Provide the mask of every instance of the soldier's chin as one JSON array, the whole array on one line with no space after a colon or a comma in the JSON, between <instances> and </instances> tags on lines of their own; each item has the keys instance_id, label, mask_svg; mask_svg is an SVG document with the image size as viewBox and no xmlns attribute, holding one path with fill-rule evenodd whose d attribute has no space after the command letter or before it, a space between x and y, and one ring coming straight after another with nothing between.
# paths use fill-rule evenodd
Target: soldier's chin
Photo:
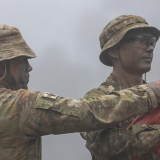
<instances>
[{"instance_id":1,"label":"soldier's chin","mask_svg":"<svg viewBox=\"0 0 160 160\"><path fill-rule=\"evenodd\" d=\"M28 78L25 84L24 83L24 88L22 89L28 89L28 86L29 80Z\"/></svg>"},{"instance_id":2,"label":"soldier's chin","mask_svg":"<svg viewBox=\"0 0 160 160\"><path fill-rule=\"evenodd\" d=\"M148 72L151 70L151 66L147 66L149 67L145 67L143 70L143 73L147 73Z\"/></svg>"},{"instance_id":3,"label":"soldier's chin","mask_svg":"<svg viewBox=\"0 0 160 160\"><path fill-rule=\"evenodd\" d=\"M28 89L28 87L27 85L25 89Z\"/></svg>"},{"instance_id":4,"label":"soldier's chin","mask_svg":"<svg viewBox=\"0 0 160 160\"><path fill-rule=\"evenodd\" d=\"M23 86L22 89L28 89L28 86Z\"/></svg>"},{"instance_id":5,"label":"soldier's chin","mask_svg":"<svg viewBox=\"0 0 160 160\"><path fill-rule=\"evenodd\" d=\"M28 87L27 83L22 85L22 89L28 89Z\"/></svg>"}]
</instances>

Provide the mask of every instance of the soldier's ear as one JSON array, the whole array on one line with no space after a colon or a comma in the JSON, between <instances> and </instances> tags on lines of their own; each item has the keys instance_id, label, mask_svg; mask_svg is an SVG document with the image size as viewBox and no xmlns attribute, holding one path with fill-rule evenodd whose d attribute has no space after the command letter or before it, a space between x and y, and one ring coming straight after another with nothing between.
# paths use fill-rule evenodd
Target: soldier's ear
<instances>
[{"instance_id":1,"label":"soldier's ear","mask_svg":"<svg viewBox=\"0 0 160 160\"><path fill-rule=\"evenodd\" d=\"M114 47L114 48L109 49L107 52L110 57L115 59L116 57L116 59L120 57L119 56L118 48Z\"/></svg>"}]
</instances>

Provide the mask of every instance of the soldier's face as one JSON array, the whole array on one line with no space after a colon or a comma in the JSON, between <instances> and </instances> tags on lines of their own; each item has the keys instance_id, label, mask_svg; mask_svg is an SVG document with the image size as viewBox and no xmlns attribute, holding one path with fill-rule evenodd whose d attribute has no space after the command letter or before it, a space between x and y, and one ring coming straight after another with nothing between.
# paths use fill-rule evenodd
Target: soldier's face
<instances>
[{"instance_id":1,"label":"soldier's face","mask_svg":"<svg viewBox=\"0 0 160 160\"><path fill-rule=\"evenodd\" d=\"M27 58L23 56L21 57L20 57L13 59L9 61L9 64L7 64L7 72L6 79L11 87L12 88L15 90L20 89L28 89L28 86L27 85L29 81L29 73L32 69L32 68L29 63Z\"/></svg>"},{"instance_id":2,"label":"soldier's face","mask_svg":"<svg viewBox=\"0 0 160 160\"><path fill-rule=\"evenodd\" d=\"M120 43L120 57L121 63L123 67L126 71L141 75L146 72L150 71L151 67L151 65L153 57L153 52L155 45L154 43L154 46L152 42L148 42L151 43L148 45L144 39L138 41L132 40L126 41L127 39L127 36L126 39ZM128 37L133 35L134 36L147 38L148 37L154 40L156 40L155 39L151 33L148 33L140 31L138 33L138 31L133 34L127 35Z\"/></svg>"}]
</instances>

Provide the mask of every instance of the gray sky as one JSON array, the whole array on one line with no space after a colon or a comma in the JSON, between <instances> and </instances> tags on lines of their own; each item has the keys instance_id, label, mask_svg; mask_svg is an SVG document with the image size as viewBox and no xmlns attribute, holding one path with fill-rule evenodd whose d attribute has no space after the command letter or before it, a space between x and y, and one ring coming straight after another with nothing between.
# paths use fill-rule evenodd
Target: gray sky
<instances>
[{"instance_id":1,"label":"gray sky","mask_svg":"<svg viewBox=\"0 0 160 160\"><path fill-rule=\"evenodd\" d=\"M1 0L0 7L0 23L4 23L13 25L20 29L24 38L30 47L34 50L38 57L29 61L34 68L32 72L29 85L29 89L43 92L47 91L53 93L63 96L74 98L83 97L86 92L93 88L97 87L106 80L112 70L112 68L104 66L99 60L100 47L99 42L99 36L102 30L109 21L118 16L126 14L139 15L146 19L149 24L160 29L160 22L159 18L160 12L160 0L6 0ZM42 147L43 150L42 155L42 160L91 160L90 154L85 147L85 141L81 139L78 133L75 134L55 135L46 136L42 138L43 142ZM160 44L158 41L154 54L154 58L151 71L147 75L147 82L158 80L160 79L160 58L159 54Z\"/></svg>"}]
</instances>

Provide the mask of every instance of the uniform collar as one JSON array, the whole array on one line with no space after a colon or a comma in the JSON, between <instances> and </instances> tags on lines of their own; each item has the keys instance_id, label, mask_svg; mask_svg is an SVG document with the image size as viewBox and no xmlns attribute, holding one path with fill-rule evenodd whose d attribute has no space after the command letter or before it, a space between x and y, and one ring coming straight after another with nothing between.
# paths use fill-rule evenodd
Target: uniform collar
<instances>
[{"instance_id":1,"label":"uniform collar","mask_svg":"<svg viewBox=\"0 0 160 160\"><path fill-rule=\"evenodd\" d=\"M0 85L0 89L5 88L4 86Z\"/></svg>"},{"instance_id":2,"label":"uniform collar","mask_svg":"<svg viewBox=\"0 0 160 160\"><path fill-rule=\"evenodd\" d=\"M108 85L106 86L112 86L114 89L115 90L117 91L120 90L128 88L128 87L125 86L112 72L108 78L107 78L106 82L105 82L100 85L104 86ZM145 81L143 81L143 84L145 84Z\"/></svg>"}]
</instances>

